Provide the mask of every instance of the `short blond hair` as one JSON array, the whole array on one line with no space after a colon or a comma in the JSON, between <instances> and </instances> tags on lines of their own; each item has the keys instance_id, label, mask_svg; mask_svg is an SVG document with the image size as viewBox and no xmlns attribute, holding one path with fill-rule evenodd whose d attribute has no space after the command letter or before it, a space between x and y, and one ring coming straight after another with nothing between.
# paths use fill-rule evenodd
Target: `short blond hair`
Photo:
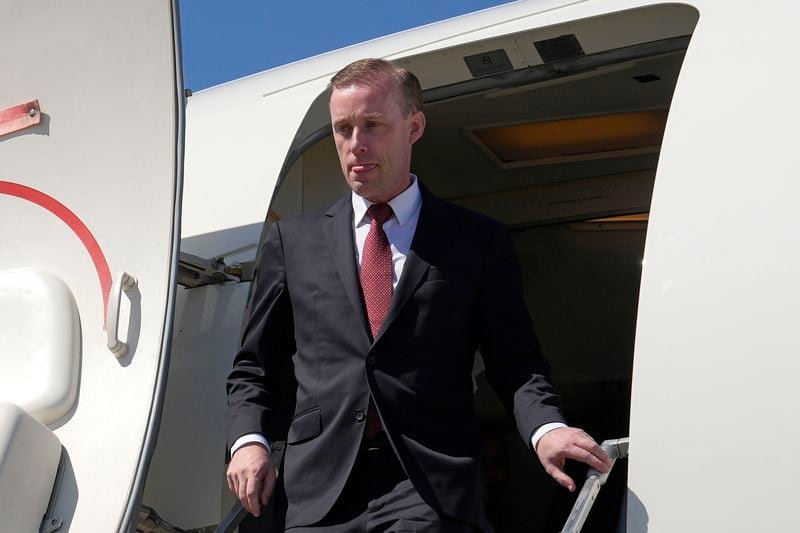
<instances>
[{"instance_id":1,"label":"short blond hair","mask_svg":"<svg viewBox=\"0 0 800 533\"><path fill-rule=\"evenodd\" d=\"M346 66L333 76L328 85L329 94L335 89L340 89L348 87L375 87L387 81L399 89L403 97L402 108L404 116L417 111L422 111L424 99L420 83L416 76L408 70L397 67L390 62L382 59L367 58L355 61Z\"/></svg>"}]
</instances>

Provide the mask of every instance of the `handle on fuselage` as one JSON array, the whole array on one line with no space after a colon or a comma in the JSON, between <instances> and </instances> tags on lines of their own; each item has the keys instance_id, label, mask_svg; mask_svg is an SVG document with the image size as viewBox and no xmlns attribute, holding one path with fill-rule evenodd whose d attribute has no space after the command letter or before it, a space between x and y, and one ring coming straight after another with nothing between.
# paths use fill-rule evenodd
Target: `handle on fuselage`
<instances>
[{"instance_id":1,"label":"handle on fuselage","mask_svg":"<svg viewBox=\"0 0 800 533\"><path fill-rule=\"evenodd\" d=\"M108 304L107 317L107 348L118 358L123 357L127 352L128 345L120 340L118 334L121 299L122 291L126 292L136 287L137 283L137 279L133 276L125 272L121 272L117 277L112 286Z\"/></svg>"}]
</instances>

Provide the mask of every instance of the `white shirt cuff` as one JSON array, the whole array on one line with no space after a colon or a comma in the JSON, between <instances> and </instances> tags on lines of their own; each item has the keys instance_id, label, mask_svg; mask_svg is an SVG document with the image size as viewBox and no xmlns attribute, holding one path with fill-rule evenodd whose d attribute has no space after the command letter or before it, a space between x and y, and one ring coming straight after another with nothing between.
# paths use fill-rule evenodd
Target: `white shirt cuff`
<instances>
[{"instance_id":1,"label":"white shirt cuff","mask_svg":"<svg viewBox=\"0 0 800 533\"><path fill-rule=\"evenodd\" d=\"M238 449L247 444L254 443L260 444L266 448L272 454L272 447L266 437L259 433L249 433L238 438L231 447L231 457L235 454Z\"/></svg>"},{"instance_id":2,"label":"white shirt cuff","mask_svg":"<svg viewBox=\"0 0 800 533\"><path fill-rule=\"evenodd\" d=\"M560 428L567 427L565 423L558 422L544 424L537 429L534 433L531 438L531 442L534 450L536 450L539 440L547 433L555 429Z\"/></svg>"}]
</instances>

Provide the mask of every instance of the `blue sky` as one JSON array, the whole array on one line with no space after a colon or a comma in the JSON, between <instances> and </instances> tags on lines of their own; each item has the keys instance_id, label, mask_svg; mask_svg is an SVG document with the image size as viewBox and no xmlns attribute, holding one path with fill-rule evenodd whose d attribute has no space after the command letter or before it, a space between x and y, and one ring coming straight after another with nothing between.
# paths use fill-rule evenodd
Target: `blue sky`
<instances>
[{"instance_id":1,"label":"blue sky","mask_svg":"<svg viewBox=\"0 0 800 533\"><path fill-rule=\"evenodd\" d=\"M278 1L262 0L180 0L185 86L195 91L317 54L424 24L506 3L511 0L353 0L342 2L311 0Z\"/></svg>"}]
</instances>

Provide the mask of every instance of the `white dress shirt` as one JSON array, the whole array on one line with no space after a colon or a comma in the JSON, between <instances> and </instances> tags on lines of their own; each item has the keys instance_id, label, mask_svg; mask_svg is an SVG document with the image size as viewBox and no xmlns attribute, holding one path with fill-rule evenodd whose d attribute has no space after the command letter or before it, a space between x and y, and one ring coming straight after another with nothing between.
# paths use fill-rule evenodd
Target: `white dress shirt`
<instances>
[{"instance_id":1,"label":"white dress shirt","mask_svg":"<svg viewBox=\"0 0 800 533\"><path fill-rule=\"evenodd\" d=\"M394 214L383 224L383 228L391 247L393 267L393 277L392 282L395 289L402 273L407 255L417 227L422 199L417 178L412 174L412 184L388 202ZM367 210L373 203L353 192L351 198L353 209L354 233L356 260L359 270L364 246L371 224L371 219L367 214Z\"/></svg>"},{"instance_id":2,"label":"white dress shirt","mask_svg":"<svg viewBox=\"0 0 800 533\"><path fill-rule=\"evenodd\" d=\"M393 288L396 288L404 268L406 257L410 248L418 223L422 198L417 177L411 173L412 182L409 187L388 202L392 209L394 215L383 224L383 228L391 247L393 267ZM365 242L370 228L371 219L367 214L367 210L373 203L353 192L351 196L353 211L353 226L355 245L356 263L360 269L362 255ZM243 445L251 443L259 443L271 451L271 447L268 440L261 433L249 433L236 440L231 448L231 456ZM566 425L559 423L551 423L540 426L532 436L532 442L534 449L543 435L549 431Z\"/></svg>"}]
</instances>

